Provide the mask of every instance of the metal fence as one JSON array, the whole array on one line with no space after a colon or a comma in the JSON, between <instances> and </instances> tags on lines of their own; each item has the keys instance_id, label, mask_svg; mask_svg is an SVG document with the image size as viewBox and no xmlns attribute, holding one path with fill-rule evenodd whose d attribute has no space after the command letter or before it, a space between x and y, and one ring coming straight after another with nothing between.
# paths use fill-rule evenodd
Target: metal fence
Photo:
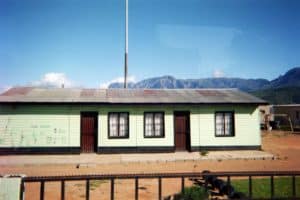
<instances>
[{"instance_id":1,"label":"metal fence","mask_svg":"<svg viewBox=\"0 0 300 200\"><path fill-rule=\"evenodd\" d=\"M270 195L268 199L278 199L275 195L274 179L277 177L290 177L291 179L290 185L292 189L292 196L280 199L300 199L296 193L300 193L296 187L296 177L300 175L300 171L254 171L256 172L248 171L241 172L204 172L194 173L164 173L142 174L126 174L86 175L64 176L56 176L34 177L26 177L22 178L21 185L20 199L22 200L26 191L25 187L25 183L29 183L36 182L40 183L40 191L39 196L40 200L43 200L45 196L45 182L60 182L61 184L60 191L62 200L66 199L65 198L65 183L68 181L85 181L85 199L88 200L90 199L90 180L110 180L110 199L113 200L115 199L115 180L120 179L129 179L134 180L134 196L136 200L140 199L139 198L139 179L157 179L158 183L158 194L157 199L162 200L162 179L177 178L181 180L181 192L183 193L185 190L185 182L186 178L190 178L190 179L195 181L200 180L204 180L204 186L207 190L209 188L208 184L209 184L205 177L210 176L226 179L227 180L226 184L230 185L232 179L237 177L241 178L242 177L248 179L248 195L246 199L253 199L253 179L257 178L268 177L270 180Z\"/></svg>"}]
</instances>

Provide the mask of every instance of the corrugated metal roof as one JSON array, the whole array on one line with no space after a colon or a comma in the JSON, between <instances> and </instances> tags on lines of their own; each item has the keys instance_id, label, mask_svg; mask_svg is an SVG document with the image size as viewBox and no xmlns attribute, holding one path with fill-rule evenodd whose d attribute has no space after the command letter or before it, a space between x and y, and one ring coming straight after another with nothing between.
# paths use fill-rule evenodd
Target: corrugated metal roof
<instances>
[{"instance_id":1,"label":"corrugated metal roof","mask_svg":"<svg viewBox=\"0 0 300 200\"><path fill-rule=\"evenodd\" d=\"M279 104L275 105L271 105L271 106L276 107L300 107L300 104Z\"/></svg>"},{"instance_id":2,"label":"corrugated metal roof","mask_svg":"<svg viewBox=\"0 0 300 200\"><path fill-rule=\"evenodd\" d=\"M262 104L266 104L267 102L244 92L242 92L236 89L92 89L58 88L47 88L21 87L12 88L0 95L0 103L23 103L21 102L28 103L106 103L127 104L158 103L173 103L200 104L205 103L209 104L216 103L239 103Z\"/></svg>"}]
</instances>

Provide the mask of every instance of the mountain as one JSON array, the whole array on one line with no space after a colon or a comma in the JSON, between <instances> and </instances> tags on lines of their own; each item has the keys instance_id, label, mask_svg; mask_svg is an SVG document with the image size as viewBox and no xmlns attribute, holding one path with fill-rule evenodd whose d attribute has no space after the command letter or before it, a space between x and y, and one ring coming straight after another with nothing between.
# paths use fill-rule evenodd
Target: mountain
<instances>
[{"instance_id":1,"label":"mountain","mask_svg":"<svg viewBox=\"0 0 300 200\"><path fill-rule=\"evenodd\" d=\"M266 83L267 85L268 81L263 79L251 79L229 78L216 78L194 79L175 79L174 77L168 76L164 76L162 77L147 79L139 82L135 84L136 89L137 88L241 88L239 89L246 91L253 90L263 87Z\"/></svg>"},{"instance_id":2,"label":"mountain","mask_svg":"<svg viewBox=\"0 0 300 200\"><path fill-rule=\"evenodd\" d=\"M128 86L130 88L171 88L169 89L178 88L238 88L245 91L250 91L259 89L267 85L270 81L263 79L252 79L230 78L215 78L193 79L177 79L171 76L161 76L163 77L158 77L146 79L135 83L129 83ZM108 88L123 88L123 83L112 83Z\"/></svg>"},{"instance_id":3,"label":"mountain","mask_svg":"<svg viewBox=\"0 0 300 200\"><path fill-rule=\"evenodd\" d=\"M275 79L270 81L265 79L253 79L231 78L211 78L189 79L176 79L175 77L169 76L156 77L142 80L136 83L129 83L127 87L132 88L196 88L237 88L243 91L249 92L270 102L271 103L283 103L300 103L300 67L296 67L291 69L284 74ZM124 84L120 83L113 83L109 85L109 88L122 88Z\"/></svg>"},{"instance_id":4,"label":"mountain","mask_svg":"<svg viewBox=\"0 0 300 200\"><path fill-rule=\"evenodd\" d=\"M116 82L115 83L111 83L109 86L109 88L123 88L124 87L124 83ZM134 83L133 82L129 82L128 84L128 88L133 88L134 87Z\"/></svg>"},{"instance_id":5,"label":"mountain","mask_svg":"<svg viewBox=\"0 0 300 200\"><path fill-rule=\"evenodd\" d=\"M279 88L268 89L258 90L253 92L249 92L252 94L267 101L271 104L299 104L300 102L300 87L281 87Z\"/></svg>"},{"instance_id":6,"label":"mountain","mask_svg":"<svg viewBox=\"0 0 300 200\"><path fill-rule=\"evenodd\" d=\"M300 86L300 67L295 67L297 68L294 68L285 73L283 76L279 76L279 77L271 81L270 82L267 87L270 88L288 87L289 86Z\"/></svg>"},{"instance_id":7,"label":"mountain","mask_svg":"<svg viewBox=\"0 0 300 200\"><path fill-rule=\"evenodd\" d=\"M264 79L253 79L231 78L211 78L189 79L177 79L171 76L154 77L154 78L145 79L136 83L129 83L128 86L130 88L237 88L244 91L253 91L261 89L265 89L285 87L292 86L300 86L300 67L298 67L290 70L283 75L281 75L277 78L271 81ZM124 84L120 83L113 83L109 85L109 88L122 88Z\"/></svg>"}]
</instances>

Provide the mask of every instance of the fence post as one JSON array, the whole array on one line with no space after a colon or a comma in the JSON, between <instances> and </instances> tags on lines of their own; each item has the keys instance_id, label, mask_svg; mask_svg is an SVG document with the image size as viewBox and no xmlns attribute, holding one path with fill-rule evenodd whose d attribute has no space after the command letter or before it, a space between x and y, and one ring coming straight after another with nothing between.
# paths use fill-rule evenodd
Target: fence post
<instances>
[{"instance_id":1,"label":"fence post","mask_svg":"<svg viewBox=\"0 0 300 200\"><path fill-rule=\"evenodd\" d=\"M40 200L44 200L44 180L42 180L40 184Z\"/></svg>"},{"instance_id":2,"label":"fence post","mask_svg":"<svg viewBox=\"0 0 300 200\"><path fill-rule=\"evenodd\" d=\"M90 180L88 178L86 181L86 199L89 200L90 184Z\"/></svg>"},{"instance_id":3,"label":"fence post","mask_svg":"<svg viewBox=\"0 0 300 200\"><path fill-rule=\"evenodd\" d=\"M270 178L271 182L271 199L275 198L274 197L274 178L272 174Z\"/></svg>"},{"instance_id":4,"label":"fence post","mask_svg":"<svg viewBox=\"0 0 300 200\"><path fill-rule=\"evenodd\" d=\"M248 189L249 195L248 195L251 200L252 196L252 176L249 176L249 182Z\"/></svg>"},{"instance_id":5,"label":"fence post","mask_svg":"<svg viewBox=\"0 0 300 200\"><path fill-rule=\"evenodd\" d=\"M292 177L292 197L296 198L296 180L294 174Z\"/></svg>"},{"instance_id":6,"label":"fence post","mask_svg":"<svg viewBox=\"0 0 300 200\"><path fill-rule=\"evenodd\" d=\"M111 178L111 200L114 200L114 178Z\"/></svg>"},{"instance_id":7,"label":"fence post","mask_svg":"<svg viewBox=\"0 0 300 200\"><path fill-rule=\"evenodd\" d=\"M63 179L61 182L61 200L64 200L65 198L65 182Z\"/></svg>"},{"instance_id":8,"label":"fence post","mask_svg":"<svg viewBox=\"0 0 300 200\"><path fill-rule=\"evenodd\" d=\"M25 185L23 179L21 180L20 191L20 200L23 200L24 199Z\"/></svg>"},{"instance_id":9,"label":"fence post","mask_svg":"<svg viewBox=\"0 0 300 200\"><path fill-rule=\"evenodd\" d=\"M230 176L227 176L227 186L230 186L231 185L231 181ZM228 195L230 191L230 187L227 187L227 193Z\"/></svg>"},{"instance_id":10,"label":"fence post","mask_svg":"<svg viewBox=\"0 0 300 200\"><path fill-rule=\"evenodd\" d=\"M135 200L138 200L138 177L135 177Z\"/></svg>"},{"instance_id":11,"label":"fence post","mask_svg":"<svg viewBox=\"0 0 300 200\"><path fill-rule=\"evenodd\" d=\"M181 177L181 190L182 194L184 194L185 180L185 178L183 177Z\"/></svg>"},{"instance_id":12,"label":"fence post","mask_svg":"<svg viewBox=\"0 0 300 200\"><path fill-rule=\"evenodd\" d=\"M159 177L158 180L158 199L161 200L162 194L161 181L161 177Z\"/></svg>"}]
</instances>

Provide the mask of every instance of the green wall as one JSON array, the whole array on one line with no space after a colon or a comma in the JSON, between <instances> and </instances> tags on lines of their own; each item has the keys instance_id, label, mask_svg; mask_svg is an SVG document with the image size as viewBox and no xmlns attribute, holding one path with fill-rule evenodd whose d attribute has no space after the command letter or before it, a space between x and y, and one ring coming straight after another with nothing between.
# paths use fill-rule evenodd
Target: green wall
<instances>
[{"instance_id":1,"label":"green wall","mask_svg":"<svg viewBox=\"0 0 300 200\"><path fill-rule=\"evenodd\" d=\"M99 112L98 123L98 146L105 147L116 147L155 146L174 146L174 136L173 111L190 111L191 143L192 146L222 146L261 145L260 136L258 110L256 106L244 106L240 105L232 106L205 106L201 105L197 106L170 106L125 106L109 105L105 106L55 105L44 106L40 105L19 105L15 106L7 105L0 105L0 147L80 147L80 112L87 111ZM107 112L120 112L122 111L129 112L130 121L129 123L130 129L129 138L125 139L108 139L107 123ZM144 138L143 115L145 111L165 111L165 138ZM214 118L215 111L235 111L235 137L215 137Z\"/></svg>"},{"instance_id":2,"label":"green wall","mask_svg":"<svg viewBox=\"0 0 300 200\"><path fill-rule=\"evenodd\" d=\"M199 136L198 145L201 146L261 146L261 138L259 126L259 112L256 107L240 106L226 106L210 107L206 106L198 110L197 114L199 122L199 133L195 135ZM235 137L215 137L215 118L214 113L217 111L234 111L235 129Z\"/></svg>"},{"instance_id":3,"label":"green wall","mask_svg":"<svg viewBox=\"0 0 300 200\"><path fill-rule=\"evenodd\" d=\"M113 107L108 107L104 109L101 109L99 120L100 130L100 137L98 137L98 145L103 147L116 146L114 147L121 146L126 146L130 147L139 146L174 146L173 123L173 111L171 108L163 106L151 107L143 107L139 106L131 107L124 108L124 107L115 106ZM107 112L115 112L120 111L129 112L129 128L130 130L129 139L108 139L108 134ZM165 138L144 138L144 128L143 124L144 118L144 112L148 112L151 111L165 111Z\"/></svg>"},{"instance_id":4,"label":"green wall","mask_svg":"<svg viewBox=\"0 0 300 200\"><path fill-rule=\"evenodd\" d=\"M78 112L73 111L71 107L61 106L0 106L0 146L5 147L41 147L50 146L55 147L62 146L79 146L80 132L80 128Z\"/></svg>"}]
</instances>

